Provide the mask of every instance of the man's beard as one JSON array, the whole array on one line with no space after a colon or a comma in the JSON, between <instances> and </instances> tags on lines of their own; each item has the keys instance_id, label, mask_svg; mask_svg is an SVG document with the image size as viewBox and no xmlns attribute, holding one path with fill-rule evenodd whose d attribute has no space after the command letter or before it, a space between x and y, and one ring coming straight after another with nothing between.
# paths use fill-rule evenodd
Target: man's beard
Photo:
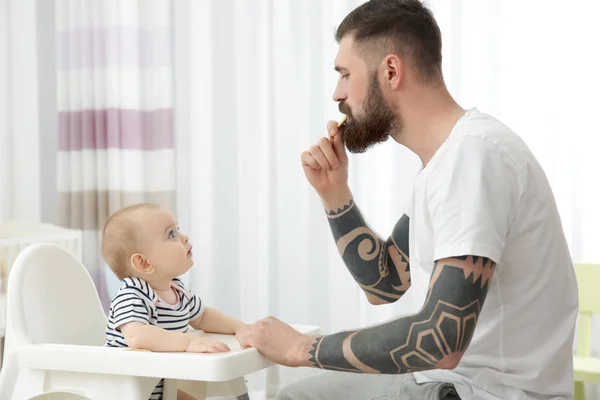
<instances>
[{"instance_id":1,"label":"man's beard","mask_svg":"<svg viewBox=\"0 0 600 400\"><path fill-rule=\"evenodd\" d=\"M358 120L352 115L352 111L347 107L345 103L340 103L339 107L341 112L352 118L345 123L343 136L346 147L351 153L362 153L374 145L386 141L394 130L400 130L402 124L400 118L394 114L392 107L385 101L378 82L376 73L374 73L371 80L366 100L364 106L364 112L362 117Z\"/></svg>"}]
</instances>

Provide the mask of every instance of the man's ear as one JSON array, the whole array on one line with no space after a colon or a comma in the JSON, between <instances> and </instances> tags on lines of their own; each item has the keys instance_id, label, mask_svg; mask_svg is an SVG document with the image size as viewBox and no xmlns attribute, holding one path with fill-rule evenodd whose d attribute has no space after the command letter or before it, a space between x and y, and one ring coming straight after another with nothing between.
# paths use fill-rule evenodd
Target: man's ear
<instances>
[{"instance_id":1,"label":"man's ear","mask_svg":"<svg viewBox=\"0 0 600 400\"><path fill-rule=\"evenodd\" d=\"M141 253L136 253L131 256L130 262L134 270L142 274L148 274L154 272L155 269Z\"/></svg>"},{"instance_id":2,"label":"man's ear","mask_svg":"<svg viewBox=\"0 0 600 400\"><path fill-rule=\"evenodd\" d=\"M384 76L383 83L389 86L391 90L395 90L399 87L401 83L404 78L405 68L404 64L403 59L394 54L388 54L384 59L382 63L383 64Z\"/></svg>"}]
</instances>

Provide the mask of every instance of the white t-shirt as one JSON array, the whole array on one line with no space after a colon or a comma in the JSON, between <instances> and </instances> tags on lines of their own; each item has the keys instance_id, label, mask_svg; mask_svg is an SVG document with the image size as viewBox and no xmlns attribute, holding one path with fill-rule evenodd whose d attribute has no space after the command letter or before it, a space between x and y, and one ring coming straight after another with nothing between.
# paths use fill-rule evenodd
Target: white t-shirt
<instances>
[{"instance_id":1,"label":"white t-shirt","mask_svg":"<svg viewBox=\"0 0 600 400\"><path fill-rule=\"evenodd\" d=\"M448 138L416 178L410 218L410 234L411 292L418 310L423 305L435 260L456 256L471 255L486 257L498 263L472 341L457 368L453 370L433 370L414 374L418 382L441 381L454 383L463 400L571 399L573 394L572 346L578 309L578 291L571 259L552 192L543 170L522 139L496 119L471 108L458 122Z\"/></svg>"}]
</instances>

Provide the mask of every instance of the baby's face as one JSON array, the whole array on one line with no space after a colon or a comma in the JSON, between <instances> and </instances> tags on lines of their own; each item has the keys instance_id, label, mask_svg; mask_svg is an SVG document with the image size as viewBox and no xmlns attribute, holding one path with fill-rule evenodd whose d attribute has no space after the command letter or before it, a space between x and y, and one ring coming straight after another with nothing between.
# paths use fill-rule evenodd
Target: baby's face
<instances>
[{"instance_id":1,"label":"baby's face","mask_svg":"<svg viewBox=\"0 0 600 400\"><path fill-rule=\"evenodd\" d=\"M162 278L170 280L181 275L190 269L193 265L192 248L187 236L179 232L174 216L168 209L150 209L140 213L138 224L138 229L140 229L141 244L148 262L156 268L156 272Z\"/></svg>"}]
</instances>

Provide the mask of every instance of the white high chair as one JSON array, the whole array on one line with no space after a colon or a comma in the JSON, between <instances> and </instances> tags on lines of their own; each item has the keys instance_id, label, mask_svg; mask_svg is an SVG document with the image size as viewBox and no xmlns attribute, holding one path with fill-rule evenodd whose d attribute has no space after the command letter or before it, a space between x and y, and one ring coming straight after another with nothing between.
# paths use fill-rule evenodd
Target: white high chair
<instances>
[{"instance_id":1,"label":"white high chair","mask_svg":"<svg viewBox=\"0 0 600 400\"><path fill-rule=\"evenodd\" d=\"M165 378L163 399L175 400L178 387L199 399L209 396L236 396L240 399L248 399L244 376L273 365L254 348L241 350L234 336L208 334L201 332L193 333L225 342L231 348L231 352L219 354L164 353L139 351L104 347L107 320L91 278L84 266L63 248L51 243L32 244L23 250L16 259L9 277L8 288L6 339L4 359L0 375L0 400L28 400L46 394L70 393L94 400L118 399L135 400L147 400L161 378ZM319 329L311 326L294 326L300 332L311 335L319 335Z\"/></svg>"}]
</instances>

